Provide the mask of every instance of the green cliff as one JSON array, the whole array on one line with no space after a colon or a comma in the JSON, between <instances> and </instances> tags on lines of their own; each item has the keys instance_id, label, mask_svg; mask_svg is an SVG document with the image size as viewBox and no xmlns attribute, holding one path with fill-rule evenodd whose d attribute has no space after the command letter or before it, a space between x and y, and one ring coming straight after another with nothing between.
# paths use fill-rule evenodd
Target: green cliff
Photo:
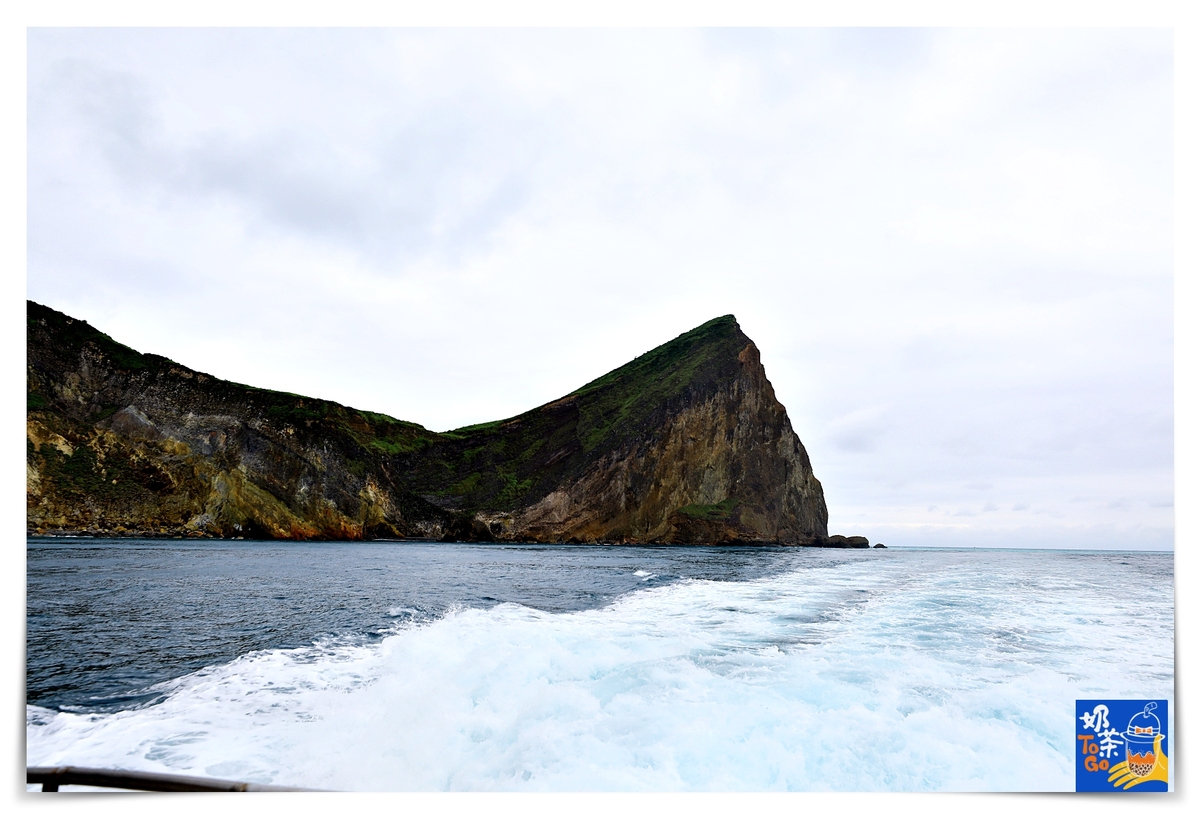
<instances>
[{"instance_id":1,"label":"green cliff","mask_svg":"<svg viewBox=\"0 0 1200 818\"><path fill-rule=\"evenodd\" d=\"M560 542L819 543L825 541L827 516L820 484L763 371L757 350L730 315L711 320L564 397L516 417L438 434L412 423L330 402L223 381L156 355L137 353L79 320L28 302L27 526L32 533L326 539L421 537L443 539Z\"/></svg>"}]
</instances>

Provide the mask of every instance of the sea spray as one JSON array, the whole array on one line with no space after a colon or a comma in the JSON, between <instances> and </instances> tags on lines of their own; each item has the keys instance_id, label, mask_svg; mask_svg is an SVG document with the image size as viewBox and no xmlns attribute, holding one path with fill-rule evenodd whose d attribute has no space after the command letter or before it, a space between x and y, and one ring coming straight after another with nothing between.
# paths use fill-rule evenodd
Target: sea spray
<instances>
[{"instance_id":1,"label":"sea spray","mask_svg":"<svg viewBox=\"0 0 1200 818\"><path fill-rule=\"evenodd\" d=\"M382 790L1070 790L1073 786L1073 699L1105 695L1173 697L1173 596L1169 563L1148 572L1139 560L1044 553L976 555L960 552L826 561L814 567L741 582L689 580L629 592L602 608L555 613L509 603L487 608L456 608L431 621L403 620L383 639L365 644L326 642L302 648L261 650L171 681L157 704L114 713L70 713L30 707L27 726L29 763L125 767L335 789Z\"/></svg>"}]
</instances>

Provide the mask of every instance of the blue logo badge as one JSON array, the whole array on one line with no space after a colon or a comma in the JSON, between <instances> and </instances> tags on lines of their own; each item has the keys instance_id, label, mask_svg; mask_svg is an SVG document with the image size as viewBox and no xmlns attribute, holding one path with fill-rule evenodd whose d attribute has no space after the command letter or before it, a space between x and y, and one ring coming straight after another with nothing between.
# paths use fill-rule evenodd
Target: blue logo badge
<instances>
[{"instance_id":1,"label":"blue logo badge","mask_svg":"<svg viewBox=\"0 0 1200 818\"><path fill-rule=\"evenodd\" d=\"M1076 700L1076 792L1165 792L1168 788L1168 705L1166 700Z\"/></svg>"}]
</instances>

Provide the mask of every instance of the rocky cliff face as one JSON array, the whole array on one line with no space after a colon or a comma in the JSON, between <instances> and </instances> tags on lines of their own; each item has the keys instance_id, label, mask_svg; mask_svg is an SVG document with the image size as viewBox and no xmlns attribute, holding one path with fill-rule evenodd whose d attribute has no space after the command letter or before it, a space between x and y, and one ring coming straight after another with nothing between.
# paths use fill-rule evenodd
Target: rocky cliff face
<instances>
[{"instance_id":1,"label":"rocky cliff face","mask_svg":"<svg viewBox=\"0 0 1200 818\"><path fill-rule=\"evenodd\" d=\"M576 541L647 542L765 542L808 543L825 536L827 516L820 484L813 475L808 457L766 378L756 348L749 341L737 356L738 368L727 381L664 414L660 424L599 454L581 471L532 504L511 513L486 515L489 526L503 537Z\"/></svg>"},{"instance_id":2,"label":"rocky cliff face","mask_svg":"<svg viewBox=\"0 0 1200 818\"><path fill-rule=\"evenodd\" d=\"M816 545L825 541L827 517L821 486L760 364L758 351L729 315L713 320L558 400L511 419L438 434L406 422L328 402L221 381L158 356L139 354L80 322L32 302L28 306L27 520L30 532L305 539L415 538L554 542L695 543L761 542Z\"/></svg>"}]
</instances>

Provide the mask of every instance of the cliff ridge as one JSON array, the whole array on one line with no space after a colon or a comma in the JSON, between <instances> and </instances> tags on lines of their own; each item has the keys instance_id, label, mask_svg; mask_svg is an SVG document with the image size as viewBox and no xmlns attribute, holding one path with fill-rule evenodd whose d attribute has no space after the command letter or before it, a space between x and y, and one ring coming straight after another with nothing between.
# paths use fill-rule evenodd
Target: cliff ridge
<instances>
[{"instance_id":1,"label":"cliff ridge","mask_svg":"<svg viewBox=\"0 0 1200 818\"><path fill-rule=\"evenodd\" d=\"M27 528L32 533L304 539L432 538L437 539L601 543L742 543L821 544L827 539L827 514L821 487L762 366L758 350L730 315L713 319L559 399L512 418L438 433L416 424L331 402L224 381L156 355L138 353L79 320L28 301Z\"/></svg>"}]
</instances>

